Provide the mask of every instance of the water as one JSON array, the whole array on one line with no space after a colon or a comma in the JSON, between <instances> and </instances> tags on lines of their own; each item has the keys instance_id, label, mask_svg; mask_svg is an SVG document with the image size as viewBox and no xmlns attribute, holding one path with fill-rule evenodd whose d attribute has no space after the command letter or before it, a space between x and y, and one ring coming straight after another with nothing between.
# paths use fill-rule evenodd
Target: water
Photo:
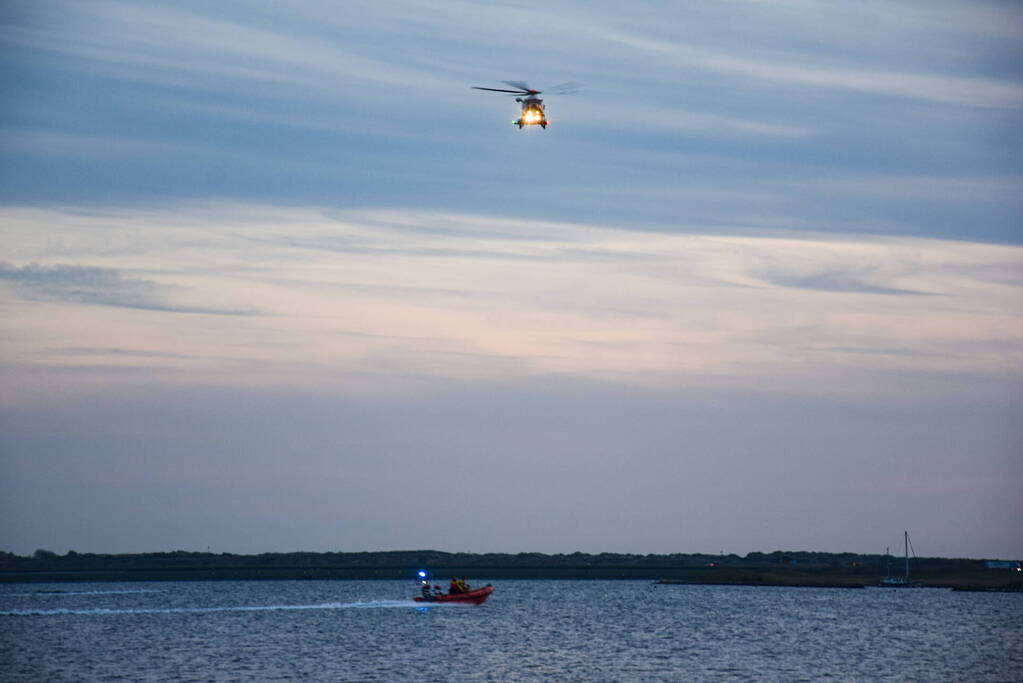
<instances>
[{"instance_id":1,"label":"water","mask_svg":"<svg viewBox=\"0 0 1023 683\"><path fill-rule=\"evenodd\" d=\"M823 680L1013 681L1023 679L1023 594L962 593L927 589L833 589L671 586L621 581L502 581L484 606L442 605L425 608L409 599L416 591L412 581L313 581L305 582L188 582L93 584L0 585L0 681L273 681L296 680L365 681L542 681Z\"/></svg>"}]
</instances>

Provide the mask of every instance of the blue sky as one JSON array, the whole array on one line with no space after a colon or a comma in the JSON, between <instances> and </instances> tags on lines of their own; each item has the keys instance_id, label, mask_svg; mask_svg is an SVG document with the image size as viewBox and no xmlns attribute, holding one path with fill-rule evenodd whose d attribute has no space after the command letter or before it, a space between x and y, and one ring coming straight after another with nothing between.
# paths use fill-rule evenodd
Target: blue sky
<instances>
[{"instance_id":1,"label":"blue sky","mask_svg":"<svg viewBox=\"0 0 1023 683\"><path fill-rule=\"evenodd\" d=\"M750 552L789 549L878 552L909 528L922 555L1023 556L1020 402L1023 264L1021 131L1023 10L1008 2L842 2L732 0L704 3L474 2L8 2L0 12L0 231L2 464L0 548L125 552L177 548L231 551L433 548L470 551ZM499 87L506 78L541 88L571 80L585 85L576 95L546 97L550 128L517 130L515 99L469 87Z\"/></svg>"}]
</instances>

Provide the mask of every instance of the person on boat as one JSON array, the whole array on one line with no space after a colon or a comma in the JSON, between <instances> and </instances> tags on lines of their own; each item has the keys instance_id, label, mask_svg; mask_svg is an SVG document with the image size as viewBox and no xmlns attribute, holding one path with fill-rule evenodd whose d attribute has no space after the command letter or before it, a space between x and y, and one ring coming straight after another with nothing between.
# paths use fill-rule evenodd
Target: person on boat
<instances>
[{"instance_id":1,"label":"person on boat","mask_svg":"<svg viewBox=\"0 0 1023 683\"><path fill-rule=\"evenodd\" d=\"M450 582L449 587L449 595L458 594L462 592L461 588L457 579L453 577Z\"/></svg>"},{"instance_id":2,"label":"person on boat","mask_svg":"<svg viewBox=\"0 0 1023 683\"><path fill-rule=\"evenodd\" d=\"M428 581L424 580L421 583L421 590L423 598L428 600L433 597Z\"/></svg>"},{"instance_id":3,"label":"person on boat","mask_svg":"<svg viewBox=\"0 0 1023 683\"><path fill-rule=\"evenodd\" d=\"M469 586L466 582L465 577L461 577L458 581L459 591L461 593L467 593L471 590Z\"/></svg>"}]
</instances>

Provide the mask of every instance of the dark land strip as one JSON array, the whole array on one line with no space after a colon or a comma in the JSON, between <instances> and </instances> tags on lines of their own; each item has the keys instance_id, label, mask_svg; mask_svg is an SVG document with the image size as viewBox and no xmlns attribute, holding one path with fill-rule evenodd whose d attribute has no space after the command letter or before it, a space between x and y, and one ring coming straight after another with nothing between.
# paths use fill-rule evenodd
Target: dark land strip
<instances>
[{"instance_id":1,"label":"dark land strip","mask_svg":"<svg viewBox=\"0 0 1023 683\"><path fill-rule=\"evenodd\" d=\"M438 579L461 575L472 580L544 579L647 580L667 584L856 588L877 585L883 576L900 573L904 565L902 559L879 555L776 551L772 553L750 553L745 556L693 554L645 555L602 553L543 554L539 553L499 554L450 553L431 550L368 552L234 554L184 551L132 554L55 553L40 549L29 557L0 552L0 582L180 581L185 580L324 580L413 579L417 570L425 569ZM910 579L920 586L990 591L1023 591L1023 578L1012 563L993 568L986 559L912 558Z\"/></svg>"}]
</instances>

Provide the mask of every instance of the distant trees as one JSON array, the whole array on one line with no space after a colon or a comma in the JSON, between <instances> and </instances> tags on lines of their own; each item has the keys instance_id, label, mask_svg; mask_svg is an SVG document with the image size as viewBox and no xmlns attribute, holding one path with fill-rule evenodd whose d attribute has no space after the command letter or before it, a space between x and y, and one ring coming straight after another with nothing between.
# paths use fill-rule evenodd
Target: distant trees
<instances>
[{"instance_id":1,"label":"distant trees","mask_svg":"<svg viewBox=\"0 0 1023 683\"><path fill-rule=\"evenodd\" d=\"M637 578L722 574L726 569L750 573L848 576L884 575L890 556L797 551L752 552L743 557L737 555L585 553L547 554L537 552L472 554L428 550L334 553L292 552L251 555L217 554L181 550L133 554L99 554L69 550L64 556L42 548L24 557L0 550L0 580L18 580L17 572L92 574L129 572L148 577L190 577L238 578L242 576L394 578L409 576L417 569L499 578L564 578L568 577ZM965 559L913 558L913 572L918 576L947 575L986 571L982 561Z\"/></svg>"}]
</instances>

